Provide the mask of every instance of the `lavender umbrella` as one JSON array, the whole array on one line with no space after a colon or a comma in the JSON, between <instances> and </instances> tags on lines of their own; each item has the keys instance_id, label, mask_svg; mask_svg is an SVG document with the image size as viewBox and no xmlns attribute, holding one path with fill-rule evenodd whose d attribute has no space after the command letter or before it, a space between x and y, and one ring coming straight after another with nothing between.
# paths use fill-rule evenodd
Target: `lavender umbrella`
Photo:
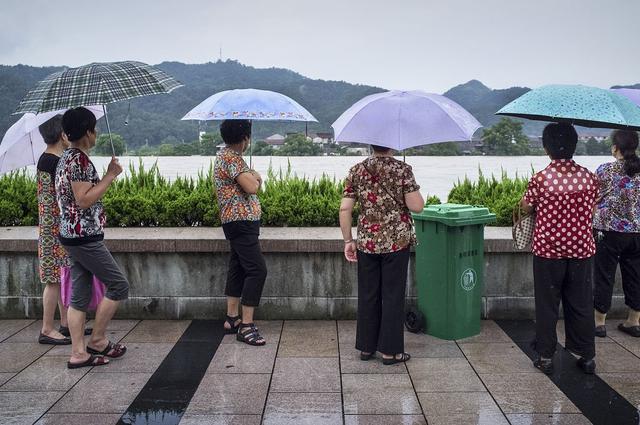
<instances>
[{"instance_id":1,"label":"lavender umbrella","mask_svg":"<svg viewBox=\"0 0 640 425\"><path fill-rule=\"evenodd\" d=\"M640 89L635 89L623 88L621 89L612 89L612 91L618 94L627 98L634 103L640 107Z\"/></svg>"},{"instance_id":2,"label":"lavender umbrella","mask_svg":"<svg viewBox=\"0 0 640 425\"><path fill-rule=\"evenodd\" d=\"M379 145L399 150L417 146L445 142L462 141L471 140L474 133L481 125L471 114L455 102L443 96L419 91L389 91L368 96L357 102L346 111L332 124L336 141Z\"/></svg>"}]
</instances>

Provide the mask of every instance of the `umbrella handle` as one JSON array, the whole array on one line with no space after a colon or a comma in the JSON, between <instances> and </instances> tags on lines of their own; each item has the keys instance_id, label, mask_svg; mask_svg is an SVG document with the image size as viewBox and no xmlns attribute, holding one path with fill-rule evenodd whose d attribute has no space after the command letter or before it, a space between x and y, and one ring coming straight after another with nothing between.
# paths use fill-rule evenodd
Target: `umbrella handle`
<instances>
[{"instance_id":1,"label":"umbrella handle","mask_svg":"<svg viewBox=\"0 0 640 425\"><path fill-rule=\"evenodd\" d=\"M106 105L102 104L103 108L104 115L106 122L107 129L112 150L112 156L115 157L115 150L112 138L108 117L106 106Z\"/></svg>"}]
</instances>

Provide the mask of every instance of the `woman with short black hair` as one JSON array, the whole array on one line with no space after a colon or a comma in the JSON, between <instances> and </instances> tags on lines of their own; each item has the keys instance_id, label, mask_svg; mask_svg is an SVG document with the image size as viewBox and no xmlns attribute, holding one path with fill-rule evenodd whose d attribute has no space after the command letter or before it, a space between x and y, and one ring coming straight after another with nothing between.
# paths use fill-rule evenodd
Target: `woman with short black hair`
<instances>
[{"instance_id":1,"label":"woman with short black hair","mask_svg":"<svg viewBox=\"0 0 640 425\"><path fill-rule=\"evenodd\" d=\"M107 325L115 313L121 301L128 298L129 283L103 242L106 219L101 199L117 176L123 171L115 156L111 160L102 180L89 157L90 149L96 145L96 117L86 108L80 107L66 111L61 122L71 147L63 152L57 167L55 184L60 210L60 240L71 258L72 294L68 315L68 319L72 342L72 353L67 368L99 366L109 363L104 357L117 358L125 354L126 346L109 341L106 335ZM87 310L92 296L93 275L105 284L106 292L96 311L93 331L86 347L83 336Z\"/></svg>"},{"instance_id":2,"label":"woman with short black hair","mask_svg":"<svg viewBox=\"0 0 640 425\"><path fill-rule=\"evenodd\" d=\"M606 337L606 316L611 306L616 269L620 265L625 302L628 307L628 315L626 321L618 326L621 331L636 337L640 337L640 159L637 154L639 140L637 132L618 130L612 133L612 154L617 161L601 165L597 171L600 187L600 197L596 209L593 227L596 235L597 249L595 260L595 285L594 289L595 331L597 336Z\"/></svg>"}]
</instances>

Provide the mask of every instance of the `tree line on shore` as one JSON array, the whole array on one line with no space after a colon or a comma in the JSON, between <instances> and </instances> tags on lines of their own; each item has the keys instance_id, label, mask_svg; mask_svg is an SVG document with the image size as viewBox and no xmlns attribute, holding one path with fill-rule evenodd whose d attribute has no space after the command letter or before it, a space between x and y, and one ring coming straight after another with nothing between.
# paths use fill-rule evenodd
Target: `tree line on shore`
<instances>
[{"instance_id":1,"label":"tree line on shore","mask_svg":"<svg viewBox=\"0 0 640 425\"><path fill-rule=\"evenodd\" d=\"M480 138L470 143L443 143L418 147L406 150L404 154L410 156L420 156L493 155L502 156L546 155L539 143L534 143L523 131L522 122L503 117L496 125L483 129ZM214 156L223 142L218 132L203 133L200 139L186 143L170 136L159 145L145 145L129 150L126 142L120 134L112 134L115 155L142 156L191 156L195 155ZM362 153L347 146L331 143L323 144L315 143L303 133L293 133L287 135L282 145L274 146L263 140L254 141L251 153L255 156L281 156L358 155ZM576 155L610 155L610 141L591 138L580 140L576 151ZM112 154L109 136L103 133L98 138L94 154L107 156Z\"/></svg>"}]
</instances>

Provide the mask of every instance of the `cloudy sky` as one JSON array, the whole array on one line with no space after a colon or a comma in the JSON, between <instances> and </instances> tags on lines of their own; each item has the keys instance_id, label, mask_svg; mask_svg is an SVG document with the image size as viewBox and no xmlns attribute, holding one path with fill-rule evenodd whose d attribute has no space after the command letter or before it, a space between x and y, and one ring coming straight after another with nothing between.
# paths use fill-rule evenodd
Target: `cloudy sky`
<instances>
[{"instance_id":1,"label":"cloudy sky","mask_svg":"<svg viewBox=\"0 0 640 425\"><path fill-rule=\"evenodd\" d=\"M579 83L607 87L611 85L640 83L640 0L628 0L282 0L276 1L254 0L186 0L182 1L116 0L97 2L73 0L2 0L0 15L0 64L61 65L75 66L90 62L134 59L153 64L168 60L197 63L217 60L222 47L222 55L256 67L285 67L310 77L368 84L394 89L423 89L439 93L471 79L479 79L490 87L535 86L550 83Z\"/></svg>"}]
</instances>

